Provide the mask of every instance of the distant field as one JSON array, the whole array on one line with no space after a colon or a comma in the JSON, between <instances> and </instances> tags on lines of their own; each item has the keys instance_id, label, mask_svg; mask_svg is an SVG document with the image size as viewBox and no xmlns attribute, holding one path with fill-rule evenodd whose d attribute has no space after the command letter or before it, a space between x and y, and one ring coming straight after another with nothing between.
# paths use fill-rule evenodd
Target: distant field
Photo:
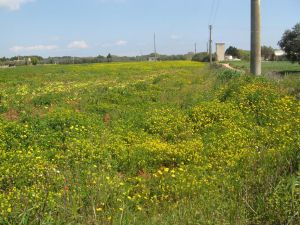
<instances>
[{"instance_id":1,"label":"distant field","mask_svg":"<svg viewBox=\"0 0 300 225\"><path fill-rule=\"evenodd\" d=\"M262 72L264 76L266 76L271 79L276 81L279 85L285 89L290 93L300 99L300 64L296 63L293 64L289 62L263 62L262 65ZM244 70L248 72L249 74L250 70L250 64L251 63L242 61L243 62L230 62L230 65L236 68Z\"/></svg>"},{"instance_id":2,"label":"distant field","mask_svg":"<svg viewBox=\"0 0 300 225\"><path fill-rule=\"evenodd\" d=\"M300 64L296 63L293 64L289 62L263 62L262 65L262 69L263 73L274 72L278 72L282 74L283 75L287 74L291 75L295 74L300 75ZM248 71L250 71L250 63L248 62L243 61L239 62L230 62L230 66L231 65L237 68L244 69Z\"/></svg>"},{"instance_id":3,"label":"distant field","mask_svg":"<svg viewBox=\"0 0 300 225\"><path fill-rule=\"evenodd\" d=\"M296 99L299 93L291 79L283 79L278 82L267 78L243 75L237 72L214 68L210 69L208 64L186 62L121 63L82 65L64 65L21 67L0 70L0 224L31 224L126 224L130 225L197 224L300 224L300 154L300 102ZM265 71L297 70L298 66L283 64L264 64Z\"/></svg>"}]
</instances>

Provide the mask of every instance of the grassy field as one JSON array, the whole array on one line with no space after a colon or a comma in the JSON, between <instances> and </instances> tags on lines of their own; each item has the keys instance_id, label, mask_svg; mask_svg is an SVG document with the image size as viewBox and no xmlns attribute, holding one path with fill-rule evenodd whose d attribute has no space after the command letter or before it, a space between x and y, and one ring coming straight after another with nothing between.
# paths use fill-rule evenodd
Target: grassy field
<instances>
[{"instance_id":1,"label":"grassy field","mask_svg":"<svg viewBox=\"0 0 300 225\"><path fill-rule=\"evenodd\" d=\"M284 62L263 62L262 65L262 71L263 75L270 79L275 80L280 86L289 91L290 94L296 96L299 100L300 98L300 64L296 63L292 64L293 63L282 61ZM250 70L250 63L248 62L243 61L239 62L229 62L232 67L240 69L246 71L248 74Z\"/></svg>"},{"instance_id":2,"label":"grassy field","mask_svg":"<svg viewBox=\"0 0 300 225\"><path fill-rule=\"evenodd\" d=\"M257 78L217 68L210 70L207 64L188 62L151 62L83 65L21 67L0 70L0 224L158 224L300 224L300 218L300 154L300 104L295 93L291 91L285 79L276 81L261 77Z\"/></svg>"},{"instance_id":3,"label":"grassy field","mask_svg":"<svg viewBox=\"0 0 300 225\"><path fill-rule=\"evenodd\" d=\"M282 75L296 75L294 74L300 75L300 64L296 63L293 64L289 62L283 61L275 62L269 61L271 62L263 62L262 65L262 70L264 74L265 74L269 72L277 72ZM250 63L245 61L239 61L235 62L230 62L230 66L231 65L237 68L243 69L249 72L250 70Z\"/></svg>"}]
</instances>

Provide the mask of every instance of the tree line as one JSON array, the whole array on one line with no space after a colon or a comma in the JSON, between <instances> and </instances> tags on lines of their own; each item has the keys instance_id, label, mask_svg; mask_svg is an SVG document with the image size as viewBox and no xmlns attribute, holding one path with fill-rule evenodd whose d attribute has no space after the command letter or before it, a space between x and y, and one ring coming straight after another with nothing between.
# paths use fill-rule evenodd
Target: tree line
<instances>
[{"instance_id":1,"label":"tree line","mask_svg":"<svg viewBox=\"0 0 300 225\"><path fill-rule=\"evenodd\" d=\"M152 53L147 55L133 56L121 56L113 55L109 53L107 56L99 55L95 57L75 57L71 56L53 57L44 58L40 56L16 56L9 58L4 57L0 59L0 65L20 66L25 65L49 64L77 64L100 63L123 62L128 62L147 61L151 58L156 57L156 60L163 61L189 60L191 60L194 53L189 53L180 55L168 55L158 54Z\"/></svg>"},{"instance_id":2,"label":"tree line","mask_svg":"<svg viewBox=\"0 0 300 225\"><path fill-rule=\"evenodd\" d=\"M190 53L179 55L164 55L152 53L148 55L132 56L119 56L110 54L110 53L106 56L99 55L95 57L74 57L70 56L54 57L43 58L43 57L34 55L32 56L16 56L9 58L4 57L0 59L0 65L6 65L13 66L26 65L49 64L74 64L114 62L125 62L146 61L152 58L162 61L186 60L190 60L204 62L209 62L209 54L206 52L202 52L195 54L191 52ZM270 46L262 46L261 51L262 55L262 59L267 61L280 60L288 60L292 62L296 62L300 63L300 23L297 23L292 29L285 31L281 39L278 43L281 49L285 52L285 56L277 57L275 54L275 49ZM241 60L248 61L250 60L250 51L239 49L233 46L231 46L226 50L225 54ZM213 54L213 61L217 57Z\"/></svg>"},{"instance_id":3,"label":"tree line","mask_svg":"<svg viewBox=\"0 0 300 225\"><path fill-rule=\"evenodd\" d=\"M283 50L285 54L281 56L277 56L275 53L276 50L270 46L261 46L261 52L262 60L269 61L282 60L286 60L290 61L294 63L296 62L300 63L300 22L291 29L284 32L281 39L278 43L279 47ZM246 50L239 49L233 46L231 46L225 51L225 55L238 59L245 61L250 61L250 56L251 52ZM207 52L203 52L195 55L194 54L193 61L208 62L209 60L209 56ZM213 60L215 60L215 55L213 55Z\"/></svg>"}]
</instances>

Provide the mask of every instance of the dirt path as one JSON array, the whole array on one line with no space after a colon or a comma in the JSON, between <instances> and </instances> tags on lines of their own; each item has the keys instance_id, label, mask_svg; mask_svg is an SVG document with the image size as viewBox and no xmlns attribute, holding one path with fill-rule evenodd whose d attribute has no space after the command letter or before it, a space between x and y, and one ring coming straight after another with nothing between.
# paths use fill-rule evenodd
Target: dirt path
<instances>
[{"instance_id":1,"label":"dirt path","mask_svg":"<svg viewBox=\"0 0 300 225\"><path fill-rule=\"evenodd\" d=\"M221 63L220 65L224 68L238 72L245 73L245 71L237 69L231 66L229 65L231 64L225 63Z\"/></svg>"}]
</instances>

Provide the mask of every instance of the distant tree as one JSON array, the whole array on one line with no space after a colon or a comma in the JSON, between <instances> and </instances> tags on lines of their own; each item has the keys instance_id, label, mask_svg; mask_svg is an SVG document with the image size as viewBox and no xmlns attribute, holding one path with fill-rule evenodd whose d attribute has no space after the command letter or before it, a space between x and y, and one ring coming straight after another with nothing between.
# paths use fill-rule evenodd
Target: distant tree
<instances>
[{"instance_id":1,"label":"distant tree","mask_svg":"<svg viewBox=\"0 0 300 225\"><path fill-rule=\"evenodd\" d=\"M300 65L300 23L297 23L292 30L288 30L283 34L282 38L278 43L282 50L283 49L285 51L287 55L286 56L288 60L294 63L294 62L298 62Z\"/></svg>"},{"instance_id":2,"label":"distant tree","mask_svg":"<svg viewBox=\"0 0 300 225\"><path fill-rule=\"evenodd\" d=\"M17 59L20 57L17 56L13 56L15 57L11 57L10 60L11 61L19 60Z\"/></svg>"},{"instance_id":3,"label":"distant tree","mask_svg":"<svg viewBox=\"0 0 300 225\"><path fill-rule=\"evenodd\" d=\"M157 53L152 53L148 55L150 56L148 57L155 57L160 55Z\"/></svg>"},{"instance_id":4,"label":"distant tree","mask_svg":"<svg viewBox=\"0 0 300 225\"><path fill-rule=\"evenodd\" d=\"M164 61L177 61L182 60L180 61L186 60L185 56L183 55L160 55L159 58L159 60Z\"/></svg>"},{"instance_id":5,"label":"distant tree","mask_svg":"<svg viewBox=\"0 0 300 225\"><path fill-rule=\"evenodd\" d=\"M37 57L32 57L31 60L32 65L37 65L39 60L38 59Z\"/></svg>"},{"instance_id":6,"label":"distant tree","mask_svg":"<svg viewBox=\"0 0 300 225\"><path fill-rule=\"evenodd\" d=\"M106 61L104 60L106 60L104 56L100 55L99 54L96 58L96 62L101 62L99 63L104 62Z\"/></svg>"},{"instance_id":7,"label":"distant tree","mask_svg":"<svg viewBox=\"0 0 300 225\"><path fill-rule=\"evenodd\" d=\"M25 58L25 65L29 65L31 63L29 59L31 58Z\"/></svg>"},{"instance_id":8,"label":"distant tree","mask_svg":"<svg viewBox=\"0 0 300 225\"><path fill-rule=\"evenodd\" d=\"M243 50L239 49L240 55L240 59L246 61L250 61L250 51L246 50Z\"/></svg>"},{"instance_id":9,"label":"distant tree","mask_svg":"<svg viewBox=\"0 0 300 225\"><path fill-rule=\"evenodd\" d=\"M264 57L264 60L272 60L274 55L274 49L271 47L266 46L262 46L261 49L261 55L263 59Z\"/></svg>"},{"instance_id":10,"label":"distant tree","mask_svg":"<svg viewBox=\"0 0 300 225\"><path fill-rule=\"evenodd\" d=\"M55 62L54 58L49 58L49 63L51 64L55 64Z\"/></svg>"},{"instance_id":11,"label":"distant tree","mask_svg":"<svg viewBox=\"0 0 300 225\"><path fill-rule=\"evenodd\" d=\"M206 52L200 52L202 53L198 53L193 56L192 61L203 62L208 62L210 61L209 54ZM216 58L214 54L213 56L213 60L214 62Z\"/></svg>"},{"instance_id":12,"label":"distant tree","mask_svg":"<svg viewBox=\"0 0 300 225\"><path fill-rule=\"evenodd\" d=\"M230 46L226 51L225 53L226 55L230 55L236 58L241 58L241 55L239 49L235 48L237 47Z\"/></svg>"},{"instance_id":13,"label":"distant tree","mask_svg":"<svg viewBox=\"0 0 300 225\"><path fill-rule=\"evenodd\" d=\"M6 57L2 57L1 59L0 57L0 61L3 62L7 61L8 59Z\"/></svg>"},{"instance_id":14,"label":"distant tree","mask_svg":"<svg viewBox=\"0 0 300 225\"><path fill-rule=\"evenodd\" d=\"M112 62L112 55L109 53L107 56L107 60L108 62Z\"/></svg>"}]
</instances>

